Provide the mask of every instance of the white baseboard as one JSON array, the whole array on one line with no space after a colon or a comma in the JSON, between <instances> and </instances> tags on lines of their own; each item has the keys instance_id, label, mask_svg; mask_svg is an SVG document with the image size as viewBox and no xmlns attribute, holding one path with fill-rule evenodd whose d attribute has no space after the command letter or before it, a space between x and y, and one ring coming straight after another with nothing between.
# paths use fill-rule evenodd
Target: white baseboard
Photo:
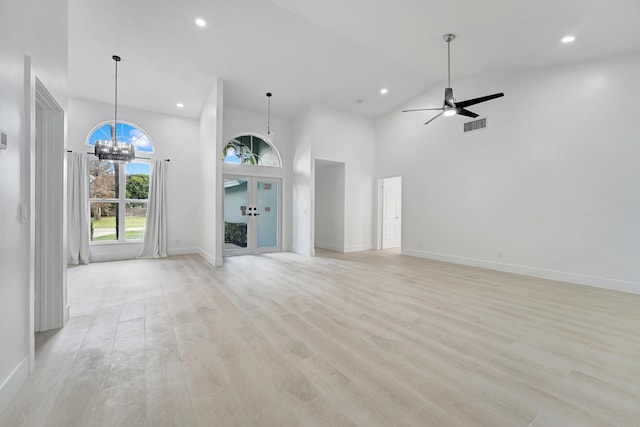
<instances>
[{"instance_id":1,"label":"white baseboard","mask_svg":"<svg viewBox=\"0 0 640 427\"><path fill-rule=\"evenodd\" d=\"M67 304L65 308L64 307L63 318L63 326L66 325L70 317L70 305Z\"/></svg>"},{"instance_id":2,"label":"white baseboard","mask_svg":"<svg viewBox=\"0 0 640 427\"><path fill-rule=\"evenodd\" d=\"M372 248L371 246L363 245L353 245L351 246L345 246L344 248L344 252L347 253L371 250Z\"/></svg>"},{"instance_id":3,"label":"white baseboard","mask_svg":"<svg viewBox=\"0 0 640 427\"><path fill-rule=\"evenodd\" d=\"M200 250L198 248L190 247L188 248L168 248L167 251L168 256L190 255L193 254L200 254Z\"/></svg>"},{"instance_id":4,"label":"white baseboard","mask_svg":"<svg viewBox=\"0 0 640 427\"><path fill-rule=\"evenodd\" d=\"M29 358L25 357L0 385L0 414L4 411L13 398L17 393L26 380L29 374Z\"/></svg>"},{"instance_id":5,"label":"white baseboard","mask_svg":"<svg viewBox=\"0 0 640 427\"><path fill-rule=\"evenodd\" d=\"M328 243L321 243L315 242L315 247L318 248L325 249L333 251L342 253L346 251L343 245L334 244Z\"/></svg>"},{"instance_id":6,"label":"white baseboard","mask_svg":"<svg viewBox=\"0 0 640 427\"><path fill-rule=\"evenodd\" d=\"M292 250L293 253L296 253L305 256L311 256L311 252L310 252L309 248L305 248L293 247Z\"/></svg>"},{"instance_id":7,"label":"white baseboard","mask_svg":"<svg viewBox=\"0 0 640 427\"><path fill-rule=\"evenodd\" d=\"M223 261L222 257L216 257L208 253L199 247L196 252L202 257L210 264L215 267L222 267L223 265Z\"/></svg>"},{"instance_id":8,"label":"white baseboard","mask_svg":"<svg viewBox=\"0 0 640 427\"><path fill-rule=\"evenodd\" d=\"M485 260L458 256L403 248L401 253L406 255L477 267L506 272L530 276L582 285L635 294L640 294L640 282L624 281L615 279L599 277L576 273L559 271Z\"/></svg>"},{"instance_id":9,"label":"white baseboard","mask_svg":"<svg viewBox=\"0 0 640 427\"><path fill-rule=\"evenodd\" d=\"M200 248L199 247L197 253L203 258L210 264L214 266L215 266L215 257L207 252Z\"/></svg>"}]
</instances>

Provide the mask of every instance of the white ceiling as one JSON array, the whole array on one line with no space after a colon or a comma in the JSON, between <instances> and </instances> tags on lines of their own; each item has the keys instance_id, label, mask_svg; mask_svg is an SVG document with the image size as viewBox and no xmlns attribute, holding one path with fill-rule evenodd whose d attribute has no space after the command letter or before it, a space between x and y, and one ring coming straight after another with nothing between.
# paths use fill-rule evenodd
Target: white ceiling
<instances>
[{"instance_id":1,"label":"white ceiling","mask_svg":"<svg viewBox=\"0 0 640 427\"><path fill-rule=\"evenodd\" d=\"M640 0L630 0L249 0L69 0L69 84L71 96L113 103L113 56L118 53L123 59L119 66L119 104L161 113L197 118L216 76L225 80L225 105L258 112L266 112L266 91L273 92L272 115L290 117L309 104L318 104L369 117L379 117L433 86L446 86L446 45L441 36L449 31L458 34L452 45L452 87L457 79L526 68L543 67L640 50ZM560 37L571 33L578 38L572 45L561 44ZM193 24L196 17L205 18L207 26L200 29ZM385 97L378 93L383 86L390 90ZM186 104L181 111L176 106L177 101ZM484 94L465 94L465 98Z\"/></svg>"}]
</instances>

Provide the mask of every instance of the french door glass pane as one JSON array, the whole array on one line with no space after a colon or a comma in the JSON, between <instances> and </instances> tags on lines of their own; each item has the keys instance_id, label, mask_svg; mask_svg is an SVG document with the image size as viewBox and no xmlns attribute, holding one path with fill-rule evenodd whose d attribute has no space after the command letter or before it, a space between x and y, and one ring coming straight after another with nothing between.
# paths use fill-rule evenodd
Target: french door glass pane
<instances>
[{"instance_id":1,"label":"french door glass pane","mask_svg":"<svg viewBox=\"0 0 640 427\"><path fill-rule=\"evenodd\" d=\"M257 184L257 215L257 248L277 247L278 243L278 182L268 182L258 181Z\"/></svg>"},{"instance_id":2,"label":"french door glass pane","mask_svg":"<svg viewBox=\"0 0 640 427\"><path fill-rule=\"evenodd\" d=\"M247 248L248 230L247 226L249 202L248 182L246 180L231 178L224 178L224 225L225 249L229 250Z\"/></svg>"},{"instance_id":3,"label":"french door glass pane","mask_svg":"<svg viewBox=\"0 0 640 427\"><path fill-rule=\"evenodd\" d=\"M118 229L117 225L118 213L118 202L90 202L91 220L91 241L118 241Z\"/></svg>"},{"instance_id":4,"label":"french door glass pane","mask_svg":"<svg viewBox=\"0 0 640 427\"><path fill-rule=\"evenodd\" d=\"M126 203L125 226L125 240L142 240L144 237L147 208L147 203L136 202L134 203Z\"/></svg>"}]
</instances>

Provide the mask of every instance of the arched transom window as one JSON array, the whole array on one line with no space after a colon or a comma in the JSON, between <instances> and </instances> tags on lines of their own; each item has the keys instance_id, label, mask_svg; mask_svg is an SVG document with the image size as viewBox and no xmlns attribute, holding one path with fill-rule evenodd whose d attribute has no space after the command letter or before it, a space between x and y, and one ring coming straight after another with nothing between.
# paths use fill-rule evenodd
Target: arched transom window
<instances>
[{"instance_id":1,"label":"arched transom window","mask_svg":"<svg viewBox=\"0 0 640 427\"><path fill-rule=\"evenodd\" d=\"M146 133L138 127L132 124L124 122L118 122L116 128L117 139L123 142L132 143L135 147L136 152L153 153L154 151L153 145L150 139ZM95 146L95 142L98 140L110 140L112 137L110 127L112 122L105 122L95 127L89 134L85 143L90 146Z\"/></svg>"},{"instance_id":2,"label":"arched transom window","mask_svg":"<svg viewBox=\"0 0 640 427\"><path fill-rule=\"evenodd\" d=\"M279 153L275 147L268 141L256 135L250 134L244 134L231 139L224 147L222 153L222 158L225 163L230 163L274 167L282 167Z\"/></svg>"}]
</instances>

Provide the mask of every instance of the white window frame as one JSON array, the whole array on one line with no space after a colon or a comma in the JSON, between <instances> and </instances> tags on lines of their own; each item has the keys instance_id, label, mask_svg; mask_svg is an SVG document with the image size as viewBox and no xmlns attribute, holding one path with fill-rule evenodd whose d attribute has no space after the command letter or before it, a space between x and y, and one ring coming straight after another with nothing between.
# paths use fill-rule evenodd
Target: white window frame
<instances>
[{"instance_id":1,"label":"white window frame","mask_svg":"<svg viewBox=\"0 0 640 427\"><path fill-rule=\"evenodd\" d=\"M95 241L91 240L89 245L102 245L132 243L141 243L144 239L126 239L126 203L143 203L148 205L148 199L126 199L126 164L120 164L119 171L119 182L123 183L120 187L118 197L114 198L89 198L89 210L91 207L91 203L117 203L118 209L118 228L119 234L117 240ZM155 145L147 132L142 128L136 124L122 120L118 120L118 125L122 124L133 127L146 136L151 146L151 151L138 151L146 155L155 153ZM112 121L103 121L92 128L86 137L85 146L92 148L95 146L89 143L92 136L97 130L106 125L112 123ZM133 163L145 163L150 164L150 160L138 158ZM89 189L91 184L89 181Z\"/></svg>"},{"instance_id":2,"label":"white window frame","mask_svg":"<svg viewBox=\"0 0 640 427\"><path fill-rule=\"evenodd\" d=\"M144 239L126 239L126 203L139 203L148 204L148 199L126 199L126 164L119 164L118 170L120 182L124 184L119 186L119 193L117 198L88 198L89 208L91 208L91 203L118 203L118 228L119 233L117 240L112 240L98 241L90 240L90 245L104 245L130 243L141 243ZM142 163L151 164L147 159L137 159L134 163ZM91 159L91 161L100 161L97 159Z\"/></svg>"}]
</instances>

